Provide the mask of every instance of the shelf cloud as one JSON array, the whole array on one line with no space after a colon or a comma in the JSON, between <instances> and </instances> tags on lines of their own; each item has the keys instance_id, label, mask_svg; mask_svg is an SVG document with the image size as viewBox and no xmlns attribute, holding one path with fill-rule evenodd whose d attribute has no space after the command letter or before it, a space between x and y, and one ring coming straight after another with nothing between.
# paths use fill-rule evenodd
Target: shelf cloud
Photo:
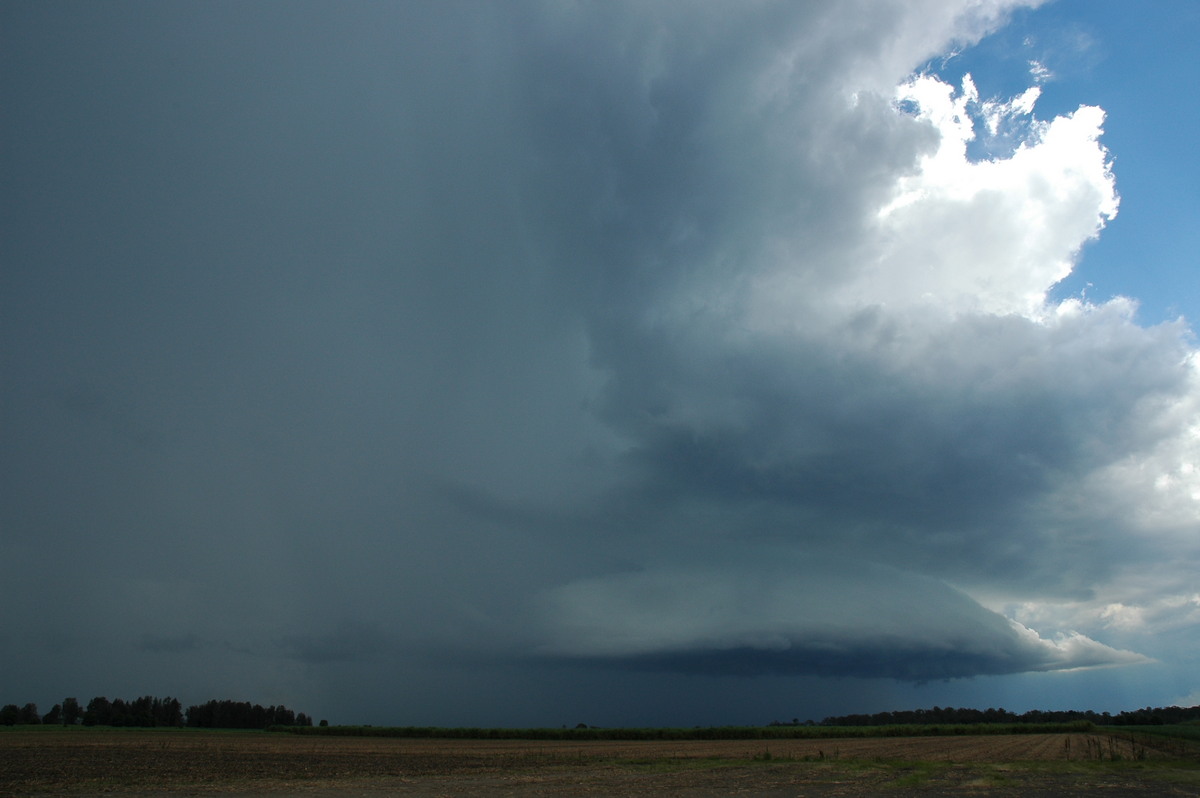
<instances>
[{"instance_id":1,"label":"shelf cloud","mask_svg":"<svg viewBox=\"0 0 1200 798\"><path fill-rule=\"evenodd\" d=\"M649 570L583 580L553 590L545 598L548 656L587 660L619 668L739 675L770 673L895 679L919 681L1035 671L1061 670L1147 663L1150 659L1132 652L1116 650L1076 633L1048 641L1032 630L987 609L937 580L906 574L883 566L820 557L807 559L786 570L776 565Z\"/></svg>"}]
</instances>

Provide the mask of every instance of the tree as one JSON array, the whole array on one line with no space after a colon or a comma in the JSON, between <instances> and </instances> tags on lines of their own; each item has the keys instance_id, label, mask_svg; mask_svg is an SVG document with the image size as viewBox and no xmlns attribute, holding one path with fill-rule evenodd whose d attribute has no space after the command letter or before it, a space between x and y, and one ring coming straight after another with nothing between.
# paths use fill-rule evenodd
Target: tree
<instances>
[{"instance_id":1,"label":"tree","mask_svg":"<svg viewBox=\"0 0 1200 798\"><path fill-rule=\"evenodd\" d=\"M104 725L111 725L112 717L112 706L106 697L94 697L89 703L82 717L82 723L87 726Z\"/></svg>"},{"instance_id":2,"label":"tree","mask_svg":"<svg viewBox=\"0 0 1200 798\"><path fill-rule=\"evenodd\" d=\"M131 708L122 698L114 698L111 703L108 725L119 726L129 726L134 725L132 718Z\"/></svg>"},{"instance_id":3,"label":"tree","mask_svg":"<svg viewBox=\"0 0 1200 798\"><path fill-rule=\"evenodd\" d=\"M48 725L57 725L62 723L62 706L59 704L55 704L52 708L42 719L42 723Z\"/></svg>"},{"instance_id":4,"label":"tree","mask_svg":"<svg viewBox=\"0 0 1200 798\"><path fill-rule=\"evenodd\" d=\"M159 725L168 726L182 726L184 722L181 702L177 699L170 697L162 700L158 721Z\"/></svg>"},{"instance_id":5,"label":"tree","mask_svg":"<svg viewBox=\"0 0 1200 798\"><path fill-rule=\"evenodd\" d=\"M12 726L18 723L20 715L20 708L14 704L8 704L0 708L0 725Z\"/></svg>"},{"instance_id":6,"label":"tree","mask_svg":"<svg viewBox=\"0 0 1200 798\"><path fill-rule=\"evenodd\" d=\"M38 711L36 704L32 703L28 703L20 709L18 723L28 725L41 724L41 717Z\"/></svg>"},{"instance_id":7,"label":"tree","mask_svg":"<svg viewBox=\"0 0 1200 798\"><path fill-rule=\"evenodd\" d=\"M296 713L282 705L265 707L247 702L241 702L212 700L200 705L194 705L187 708L186 721L188 727L261 729L274 725L311 725L311 719L305 716L306 724L298 724Z\"/></svg>"},{"instance_id":8,"label":"tree","mask_svg":"<svg viewBox=\"0 0 1200 798\"><path fill-rule=\"evenodd\" d=\"M69 697L64 699L62 706L62 723L65 725L74 725L80 723L84 715L84 711L75 697Z\"/></svg>"}]
</instances>

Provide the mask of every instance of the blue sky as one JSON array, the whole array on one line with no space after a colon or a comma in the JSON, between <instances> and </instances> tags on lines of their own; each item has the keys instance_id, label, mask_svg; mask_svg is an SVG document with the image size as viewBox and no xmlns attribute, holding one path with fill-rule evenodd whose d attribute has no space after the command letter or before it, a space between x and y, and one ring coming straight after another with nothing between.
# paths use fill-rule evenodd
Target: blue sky
<instances>
[{"instance_id":1,"label":"blue sky","mask_svg":"<svg viewBox=\"0 0 1200 798\"><path fill-rule=\"evenodd\" d=\"M1050 72L1037 109L1044 114L1066 113L1082 103L1098 105L1107 112L1104 141L1113 156L1122 210L1097 242L1089 244L1077 269L1057 290L1059 297L1087 290L1098 301L1119 294L1139 299L1143 322L1154 323L1183 315L1194 323L1200 312L1200 282L1196 280L1200 197L1194 131L1200 127L1200 110L1189 96L1200 77L1200 62L1192 47L1200 27L1200 6L1187 1L1138 3L1077 0L1058 0L1034 9L1015 12L1009 25L945 64L940 74L956 79L965 71L974 74L984 94L1021 91L1029 82L1028 61L1040 61Z\"/></svg>"},{"instance_id":2,"label":"blue sky","mask_svg":"<svg viewBox=\"0 0 1200 798\"><path fill-rule=\"evenodd\" d=\"M0 140L5 141L0 246L0 562L5 704L157 694L281 704L336 723L549 726L753 723L935 705L1111 711L1200 700L1200 362L1192 329L1200 312L1195 284L1196 4L900 0L711 4L115 2L104 3L6 2L0 15Z\"/></svg>"}]
</instances>

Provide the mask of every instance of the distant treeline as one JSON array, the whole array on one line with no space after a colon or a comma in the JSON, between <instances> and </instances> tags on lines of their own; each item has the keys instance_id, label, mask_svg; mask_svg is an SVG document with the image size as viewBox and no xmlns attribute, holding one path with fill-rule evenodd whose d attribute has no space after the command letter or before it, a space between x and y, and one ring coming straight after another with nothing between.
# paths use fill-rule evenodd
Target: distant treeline
<instances>
[{"instance_id":1,"label":"distant treeline","mask_svg":"<svg viewBox=\"0 0 1200 798\"><path fill-rule=\"evenodd\" d=\"M626 728L573 727L530 729L341 726L329 727L325 720L315 729L311 717L282 706L267 706L229 700L213 700L184 709L178 699L146 696L130 701L95 697L84 707L74 698L67 698L42 716L35 703L0 707L0 726L37 724L142 727L183 727L229 729L272 729L333 735L491 739L758 739L828 736L837 729L858 728L870 736L933 734L994 733L1001 727L1011 727L1005 733L1079 730L1087 726L1200 724L1200 707L1151 707L1114 714L1090 711L1029 711L1018 715L1002 708L982 710L950 707L827 717L818 723L813 721L773 722L764 727ZM832 736L847 736L844 731Z\"/></svg>"},{"instance_id":2,"label":"distant treeline","mask_svg":"<svg viewBox=\"0 0 1200 798\"><path fill-rule=\"evenodd\" d=\"M611 728L589 727L582 724L571 728L384 727L364 726L279 727L279 731L308 735L383 737L424 739L553 740L579 741L590 740L621 741L634 740L762 740L981 735L1085 732L1093 728L1091 724L1080 721L1072 723L1018 724L949 724L837 727L797 724L739 727L733 726L681 728Z\"/></svg>"},{"instance_id":3,"label":"distant treeline","mask_svg":"<svg viewBox=\"0 0 1200 798\"><path fill-rule=\"evenodd\" d=\"M274 726L293 727L312 727L312 719L304 713L295 713L283 706L264 707L246 702L222 701L212 700L202 705L189 707L187 711L187 723L189 727L235 729L263 729Z\"/></svg>"},{"instance_id":4,"label":"distant treeline","mask_svg":"<svg viewBox=\"0 0 1200 798\"><path fill-rule=\"evenodd\" d=\"M44 715L39 715L36 704L29 703L21 707L11 703L0 708L0 725L28 725L37 724L136 727L180 727L238 729L264 729L271 726L288 727L311 726L313 721L307 714L294 712L283 706L269 706L226 700L211 700L201 705L189 706L185 711L178 699L145 696L131 701L94 697L84 709L76 698L67 698Z\"/></svg>"},{"instance_id":5,"label":"distant treeline","mask_svg":"<svg viewBox=\"0 0 1200 798\"><path fill-rule=\"evenodd\" d=\"M1200 706L1185 708L1174 706L1162 708L1147 707L1143 709L1122 712L1114 716L1107 712L1099 713L1092 711L1052 711L1032 710L1019 715L1000 708L983 710L934 706L930 709L826 717L819 726L865 726L955 724L1025 724L1066 723L1082 721L1098 725L1168 725L1200 721ZM789 725L776 722L771 725Z\"/></svg>"}]
</instances>

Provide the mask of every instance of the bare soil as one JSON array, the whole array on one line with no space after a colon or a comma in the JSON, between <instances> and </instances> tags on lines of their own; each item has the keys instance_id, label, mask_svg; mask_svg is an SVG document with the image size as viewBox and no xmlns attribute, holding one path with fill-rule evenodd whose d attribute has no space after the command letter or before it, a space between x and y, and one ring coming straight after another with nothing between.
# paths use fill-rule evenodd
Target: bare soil
<instances>
[{"instance_id":1,"label":"bare soil","mask_svg":"<svg viewBox=\"0 0 1200 798\"><path fill-rule=\"evenodd\" d=\"M1194 754L1165 742L1159 747L1101 734L1076 734L755 741L502 741L331 737L173 730L0 730L0 796L305 795L315 798L392 795L425 798L436 796L755 796L953 795L958 796L1200 796L1200 766Z\"/></svg>"}]
</instances>

